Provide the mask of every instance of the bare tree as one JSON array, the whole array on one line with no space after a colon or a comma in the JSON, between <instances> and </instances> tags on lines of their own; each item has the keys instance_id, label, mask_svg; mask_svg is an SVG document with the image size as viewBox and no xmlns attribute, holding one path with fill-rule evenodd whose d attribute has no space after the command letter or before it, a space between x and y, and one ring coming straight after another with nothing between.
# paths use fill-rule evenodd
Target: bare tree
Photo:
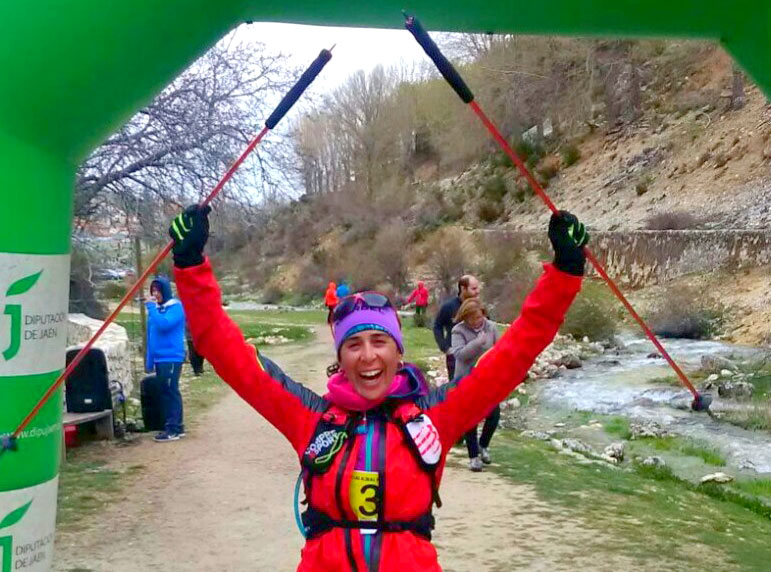
<instances>
[{"instance_id":1,"label":"bare tree","mask_svg":"<svg viewBox=\"0 0 771 572\"><path fill-rule=\"evenodd\" d=\"M261 44L237 43L232 36L216 45L92 153L79 169L76 181L75 216L82 221L104 213L105 207L123 209L139 220L152 218L158 214L157 205L170 204L176 208L201 197L210 189L236 158L282 92L290 85L295 71L288 70L285 56L267 53ZM263 191L275 183L276 174L282 172L277 162L285 160L273 144L262 145L254 159L239 172L237 185L231 183L230 194L239 187L246 202L253 202L253 193Z\"/></svg>"}]
</instances>

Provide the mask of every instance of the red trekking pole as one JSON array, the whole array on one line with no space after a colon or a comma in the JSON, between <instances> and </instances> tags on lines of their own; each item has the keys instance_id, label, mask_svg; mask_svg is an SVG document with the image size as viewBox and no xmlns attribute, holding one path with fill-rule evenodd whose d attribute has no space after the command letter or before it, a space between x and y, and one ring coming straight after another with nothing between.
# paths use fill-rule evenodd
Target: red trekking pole
<instances>
[{"instance_id":1,"label":"red trekking pole","mask_svg":"<svg viewBox=\"0 0 771 572\"><path fill-rule=\"evenodd\" d=\"M17 446L17 438L24 429L58 388L74 370L101 335L114 320L127 303L142 286L148 277L172 249L174 243L171 239L163 249L159 252L94 335L76 355L61 374L40 399L36 405L11 434L0 439L0 457L5 450L15 450ZM208 205L219 193L251 152L255 149L267 132L273 129L296 102L332 57L331 50L324 49L306 70L291 89L282 99L266 121L264 127L249 143L243 152L231 166L210 193L199 205L203 206Z\"/></svg>"},{"instance_id":2,"label":"red trekking pole","mask_svg":"<svg viewBox=\"0 0 771 572\"><path fill-rule=\"evenodd\" d=\"M409 16L403 12L405 17L405 26L412 34L443 76L463 102L467 104L478 117L495 140L515 165L534 191L555 215L559 212L556 206L519 157L513 150L497 128L474 100L474 95L455 68L447 59L414 16ZM691 405L694 411L708 411L712 400L709 393L700 394L620 290L588 247L584 247L584 254L598 273L640 326L646 335L673 369L685 387L690 391L694 398Z\"/></svg>"}]
</instances>

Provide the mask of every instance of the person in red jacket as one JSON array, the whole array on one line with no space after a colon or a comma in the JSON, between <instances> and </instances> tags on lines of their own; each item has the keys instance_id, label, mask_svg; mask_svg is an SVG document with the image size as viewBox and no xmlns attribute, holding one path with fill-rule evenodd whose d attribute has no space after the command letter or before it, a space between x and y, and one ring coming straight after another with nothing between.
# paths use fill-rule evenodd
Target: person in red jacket
<instances>
[{"instance_id":1,"label":"person in red jacket","mask_svg":"<svg viewBox=\"0 0 771 572\"><path fill-rule=\"evenodd\" d=\"M429 302L429 291L425 287L423 281L418 281L417 286L412 292L407 299L406 304L409 304L414 301L415 303L416 315L424 315Z\"/></svg>"},{"instance_id":2,"label":"person in red jacket","mask_svg":"<svg viewBox=\"0 0 771 572\"><path fill-rule=\"evenodd\" d=\"M331 324L332 313L335 306L340 302L336 294L336 286L335 282L330 281L326 290L324 298L324 303L328 310L328 315L327 322Z\"/></svg>"},{"instance_id":3,"label":"person in red jacket","mask_svg":"<svg viewBox=\"0 0 771 572\"><path fill-rule=\"evenodd\" d=\"M172 224L174 274L195 344L223 380L289 440L300 462L307 506L301 520L306 541L297 570L301 572L338 571L441 571L431 537L433 504L441 505L438 492L447 453L455 442L521 383L538 354L551 342L581 285L585 262L583 248L588 239L583 227L574 216L564 212L550 220L549 235L555 250L554 264L544 264L544 273L524 303L520 316L466 377L429 392L419 369L402 361L404 350L399 318L386 295L373 292L358 293L342 299L333 312L333 330L338 369L329 379L326 395L321 396L289 378L278 366L253 348L221 307L221 294L208 259L202 254L208 235L208 207L189 207Z\"/></svg>"}]
</instances>

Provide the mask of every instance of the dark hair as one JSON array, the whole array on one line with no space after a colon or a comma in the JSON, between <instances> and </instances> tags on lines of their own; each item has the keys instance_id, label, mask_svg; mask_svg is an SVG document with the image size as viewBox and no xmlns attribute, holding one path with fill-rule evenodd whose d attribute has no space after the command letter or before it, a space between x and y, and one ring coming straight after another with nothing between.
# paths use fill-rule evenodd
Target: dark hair
<instances>
[{"instance_id":1,"label":"dark hair","mask_svg":"<svg viewBox=\"0 0 771 572\"><path fill-rule=\"evenodd\" d=\"M468 274L461 276L457 283L458 289L458 296L460 296L463 288L468 288L472 276Z\"/></svg>"},{"instance_id":2,"label":"dark hair","mask_svg":"<svg viewBox=\"0 0 771 572\"><path fill-rule=\"evenodd\" d=\"M340 364L336 362L336 363L329 365L326 369L326 371L327 377L331 377L335 374L339 372L340 368Z\"/></svg>"}]
</instances>

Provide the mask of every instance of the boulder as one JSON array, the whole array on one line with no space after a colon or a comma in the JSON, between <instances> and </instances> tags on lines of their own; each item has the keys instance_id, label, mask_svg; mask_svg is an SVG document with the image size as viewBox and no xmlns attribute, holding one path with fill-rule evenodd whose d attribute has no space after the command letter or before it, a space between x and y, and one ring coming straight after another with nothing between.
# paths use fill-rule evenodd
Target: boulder
<instances>
[{"instance_id":1,"label":"boulder","mask_svg":"<svg viewBox=\"0 0 771 572\"><path fill-rule=\"evenodd\" d=\"M561 440L560 445L561 443L562 448L578 453L589 456L596 456L596 454L590 446L583 442L577 439L569 438Z\"/></svg>"},{"instance_id":2,"label":"boulder","mask_svg":"<svg viewBox=\"0 0 771 572\"><path fill-rule=\"evenodd\" d=\"M644 466L664 466L666 464L662 458L657 456L652 456L644 459L641 463Z\"/></svg>"},{"instance_id":3,"label":"boulder","mask_svg":"<svg viewBox=\"0 0 771 572\"><path fill-rule=\"evenodd\" d=\"M734 480L732 476L726 474L721 472L706 475L700 479L700 484L711 482L722 484L730 482Z\"/></svg>"},{"instance_id":4,"label":"boulder","mask_svg":"<svg viewBox=\"0 0 771 572\"><path fill-rule=\"evenodd\" d=\"M625 447L623 442L617 442L607 446L604 450L604 456L614 459L618 462L622 462L624 458Z\"/></svg>"},{"instance_id":5,"label":"boulder","mask_svg":"<svg viewBox=\"0 0 771 572\"><path fill-rule=\"evenodd\" d=\"M109 380L122 382L125 396L132 392L133 384L133 373L129 338L125 328L112 322L104 331L93 347L100 350L104 353L107 363ZM105 322L88 317L84 314L73 313L68 315L67 345L69 350L84 346Z\"/></svg>"},{"instance_id":6,"label":"boulder","mask_svg":"<svg viewBox=\"0 0 771 572\"><path fill-rule=\"evenodd\" d=\"M662 437L668 435L667 431L654 422L645 422L641 423L631 423L630 425L631 439Z\"/></svg>"},{"instance_id":7,"label":"boulder","mask_svg":"<svg viewBox=\"0 0 771 572\"><path fill-rule=\"evenodd\" d=\"M754 384L744 381L726 381L718 385L718 396L725 398L749 398L753 395L754 388Z\"/></svg>"},{"instance_id":8,"label":"boulder","mask_svg":"<svg viewBox=\"0 0 771 572\"><path fill-rule=\"evenodd\" d=\"M538 440L547 441L551 439L551 434L547 432L527 430L520 433L520 436L524 437Z\"/></svg>"},{"instance_id":9,"label":"boulder","mask_svg":"<svg viewBox=\"0 0 771 572\"><path fill-rule=\"evenodd\" d=\"M580 358L577 353L569 352L563 352L552 364L559 366L563 366L567 369L574 369L582 367L582 363Z\"/></svg>"},{"instance_id":10,"label":"boulder","mask_svg":"<svg viewBox=\"0 0 771 572\"><path fill-rule=\"evenodd\" d=\"M721 370L736 370L737 368L735 363L728 359L717 355L701 355L701 366L705 371L712 372L717 372Z\"/></svg>"}]
</instances>

